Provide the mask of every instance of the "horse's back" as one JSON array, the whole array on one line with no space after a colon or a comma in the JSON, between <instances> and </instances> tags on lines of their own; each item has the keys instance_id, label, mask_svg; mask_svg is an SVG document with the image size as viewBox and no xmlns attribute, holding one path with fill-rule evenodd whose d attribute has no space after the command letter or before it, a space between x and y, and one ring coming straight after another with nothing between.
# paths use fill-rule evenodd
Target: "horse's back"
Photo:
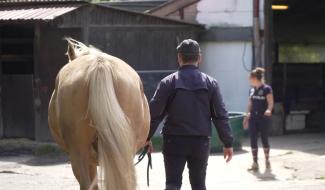
<instances>
[{"instance_id":1,"label":"horse's back","mask_svg":"<svg viewBox=\"0 0 325 190\"><path fill-rule=\"evenodd\" d=\"M56 112L58 115L58 123L60 132L65 134L64 141L70 141L75 139L71 135L77 135L87 141L95 135L94 128L90 127L91 119L87 114L88 108L88 98L89 98L87 73L91 65L100 57L105 60L105 64L110 64L112 69L113 78L115 93L121 107L125 114L129 119L130 123L134 130L136 135L136 148L140 148L146 140L147 134L149 127L150 118L147 100L143 92L142 83L137 73L127 64L123 61L115 57L103 53L99 53L86 55L79 57L65 65L60 71L57 78L56 94L55 101ZM65 144L72 144L69 142Z\"/></svg>"}]
</instances>

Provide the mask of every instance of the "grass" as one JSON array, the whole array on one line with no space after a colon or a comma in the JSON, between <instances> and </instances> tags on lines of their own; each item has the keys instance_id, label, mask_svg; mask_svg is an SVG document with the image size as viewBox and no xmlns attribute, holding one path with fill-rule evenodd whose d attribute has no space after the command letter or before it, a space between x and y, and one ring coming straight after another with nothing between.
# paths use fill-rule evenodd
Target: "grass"
<instances>
[{"instance_id":1,"label":"grass","mask_svg":"<svg viewBox=\"0 0 325 190\"><path fill-rule=\"evenodd\" d=\"M295 154L291 151L287 151L289 152L284 153L284 155L290 155Z\"/></svg>"},{"instance_id":2,"label":"grass","mask_svg":"<svg viewBox=\"0 0 325 190\"><path fill-rule=\"evenodd\" d=\"M152 138L152 143L154 148L154 152L161 152L162 150L163 140L161 136L156 136ZM223 152L223 145L222 147L220 143L216 143L218 144L211 147L211 153L218 153ZM240 143L235 141L233 145L234 146L234 150L237 151L242 150L242 147ZM213 140L215 140L214 138ZM212 143L211 145L213 145Z\"/></svg>"},{"instance_id":3,"label":"grass","mask_svg":"<svg viewBox=\"0 0 325 190\"><path fill-rule=\"evenodd\" d=\"M34 150L34 155L38 156L51 155L60 155L64 153L58 146L51 144L43 144L41 145L40 145L36 148Z\"/></svg>"},{"instance_id":4,"label":"grass","mask_svg":"<svg viewBox=\"0 0 325 190\"><path fill-rule=\"evenodd\" d=\"M152 143L154 148L154 152L160 152L162 151L162 147L163 141L161 137L153 137L152 139Z\"/></svg>"},{"instance_id":5,"label":"grass","mask_svg":"<svg viewBox=\"0 0 325 190\"><path fill-rule=\"evenodd\" d=\"M325 180L325 176L321 176L319 177L314 178L317 180Z\"/></svg>"},{"instance_id":6,"label":"grass","mask_svg":"<svg viewBox=\"0 0 325 190\"><path fill-rule=\"evenodd\" d=\"M293 155L295 153L291 151L288 151L278 156L284 156Z\"/></svg>"}]
</instances>

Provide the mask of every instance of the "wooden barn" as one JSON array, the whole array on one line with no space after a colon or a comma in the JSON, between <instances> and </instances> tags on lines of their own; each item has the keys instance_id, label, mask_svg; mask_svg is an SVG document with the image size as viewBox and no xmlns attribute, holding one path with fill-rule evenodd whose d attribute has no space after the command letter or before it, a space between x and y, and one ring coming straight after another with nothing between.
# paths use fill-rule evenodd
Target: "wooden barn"
<instances>
[{"instance_id":1,"label":"wooden barn","mask_svg":"<svg viewBox=\"0 0 325 190\"><path fill-rule=\"evenodd\" d=\"M47 123L47 115L48 103L53 89L55 77L61 67L67 63L66 50L66 43L62 38L69 36L94 46L108 53L121 58L139 72L144 82L147 95L151 96L156 83L162 77L173 71L177 68L175 47L182 40L186 38L196 38L198 33L203 28L199 25L166 19L135 12L77 1L66 1L19 2L0 2L0 82L1 86L0 103L0 138L27 138L39 141L47 141L51 139Z\"/></svg>"}]
</instances>

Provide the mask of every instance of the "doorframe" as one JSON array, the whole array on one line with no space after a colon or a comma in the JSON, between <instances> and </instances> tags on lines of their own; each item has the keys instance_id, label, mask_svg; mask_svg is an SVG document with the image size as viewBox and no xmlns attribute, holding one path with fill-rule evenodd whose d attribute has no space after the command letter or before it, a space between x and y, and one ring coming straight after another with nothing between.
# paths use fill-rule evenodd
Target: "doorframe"
<instances>
[{"instance_id":1,"label":"doorframe","mask_svg":"<svg viewBox=\"0 0 325 190\"><path fill-rule=\"evenodd\" d=\"M40 86L39 67L40 63L39 58L40 51L41 31L41 24L39 23L35 23L34 26L33 53L33 57L34 63L33 61L34 67L33 86L33 91L34 111L34 118L35 123L34 124L35 131L34 137L36 141L38 140L41 135L41 107Z\"/></svg>"},{"instance_id":2,"label":"doorframe","mask_svg":"<svg viewBox=\"0 0 325 190\"><path fill-rule=\"evenodd\" d=\"M265 0L264 5L264 40L263 38L264 44L264 64L266 71L266 79L267 83L272 84L272 74L274 59L274 33L273 28L274 30L273 21L273 15L272 4L272 0Z\"/></svg>"},{"instance_id":3,"label":"doorframe","mask_svg":"<svg viewBox=\"0 0 325 190\"><path fill-rule=\"evenodd\" d=\"M4 135L4 127L3 122L2 107L2 61L0 58L0 139L2 139ZM2 37L0 37L0 54L2 54L2 41L1 43ZM2 30L2 26L0 23L0 31Z\"/></svg>"}]
</instances>

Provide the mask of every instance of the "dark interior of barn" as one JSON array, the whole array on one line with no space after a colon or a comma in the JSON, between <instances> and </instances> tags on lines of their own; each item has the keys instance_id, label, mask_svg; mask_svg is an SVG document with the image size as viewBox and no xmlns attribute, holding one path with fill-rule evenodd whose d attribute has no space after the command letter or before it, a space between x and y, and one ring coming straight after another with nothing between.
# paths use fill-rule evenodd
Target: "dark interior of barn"
<instances>
[{"instance_id":1,"label":"dark interior of barn","mask_svg":"<svg viewBox=\"0 0 325 190\"><path fill-rule=\"evenodd\" d=\"M273 84L275 97L277 102L282 102L288 121L288 116L294 114L299 114L305 116L306 125L304 131L324 131L325 129L323 122L325 122L325 73L325 25L323 24L325 17L325 1L317 0L308 1L288 0L273 0L273 14L274 48L274 58L272 84Z\"/></svg>"},{"instance_id":2,"label":"dark interior of barn","mask_svg":"<svg viewBox=\"0 0 325 190\"><path fill-rule=\"evenodd\" d=\"M26 24L22 25L17 24L13 26L11 25L1 25L0 36L2 40L1 40L0 44L1 48L2 72L4 74L33 74L33 48L34 30L34 26Z\"/></svg>"},{"instance_id":3,"label":"dark interior of barn","mask_svg":"<svg viewBox=\"0 0 325 190\"><path fill-rule=\"evenodd\" d=\"M34 127L33 86L34 62L34 25L30 24L14 24L10 25L4 24L0 24L0 38L1 74L1 95L2 117L2 121L4 128L3 136L8 137L24 136L30 138L34 138ZM19 125L24 127L18 127Z\"/></svg>"}]
</instances>

